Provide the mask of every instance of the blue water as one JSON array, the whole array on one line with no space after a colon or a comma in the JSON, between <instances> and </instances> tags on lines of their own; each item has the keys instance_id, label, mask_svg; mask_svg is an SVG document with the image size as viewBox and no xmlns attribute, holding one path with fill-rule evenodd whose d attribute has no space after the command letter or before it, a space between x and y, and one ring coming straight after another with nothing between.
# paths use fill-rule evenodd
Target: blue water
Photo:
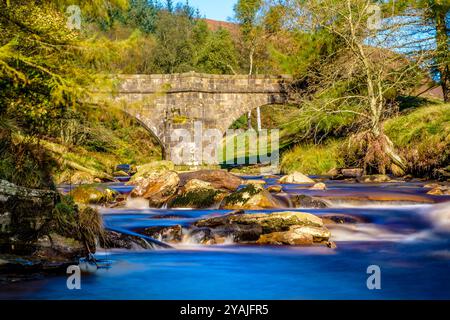
<instances>
[{"instance_id":1,"label":"blue water","mask_svg":"<svg viewBox=\"0 0 450 320\"><path fill-rule=\"evenodd\" d=\"M228 245L210 246L182 244L173 249L123 251L119 250L100 251L98 256L112 261L112 268L100 270L93 275L82 274L81 290L70 291L66 288L66 275L47 277L43 279L12 284L0 288L0 298L25 299L450 299L450 230L449 197L425 197L422 186L413 184L366 186L336 182L325 194L376 194L417 195L441 204L406 204L359 206L341 204L331 209L297 209L319 215L334 213L351 214L365 218L367 223L355 225L330 227L338 248L334 250L323 247L273 247ZM228 213L228 211L207 210L104 209L104 226L134 231L150 226L179 224L186 226L201 218ZM371 265L378 265L381 269L381 290L368 290L366 283L368 276L367 267ZM290 192L307 193L301 186L289 186ZM111 186L120 189L121 185Z\"/></svg>"}]
</instances>

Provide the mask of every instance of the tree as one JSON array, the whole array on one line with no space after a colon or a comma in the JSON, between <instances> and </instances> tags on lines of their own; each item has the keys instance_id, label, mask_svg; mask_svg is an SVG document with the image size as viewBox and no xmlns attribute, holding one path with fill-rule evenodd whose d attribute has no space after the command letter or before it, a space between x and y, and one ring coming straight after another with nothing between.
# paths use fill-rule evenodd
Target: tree
<instances>
[{"instance_id":1,"label":"tree","mask_svg":"<svg viewBox=\"0 0 450 320\"><path fill-rule=\"evenodd\" d=\"M44 4L40 1L10 1L0 0L0 7L0 75L0 134L1 138L0 176L20 185L39 187L50 186L48 173L44 169L51 163L44 156L38 140L47 134L57 124L59 119L69 110L77 107L86 96L88 87L98 79L84 62L90 51L90 42L83 40L80 31L69 29L65 15L66 1L48 1ZM125 2L121 0L109 1L85 1L80 12L91 13L101 8L106 9L103 5L117 5L124 8ZM107 10L99 10L103 13Z\"/></svg>"},{"instance_id":2,"label":"tree","mask_svg":"<svg viewBox=\"0 0 450 320\"><path fill-rule=\"evenodd\" d=\"M398 156L390 139L384 134L382 121L396 111L396 97L408 91L421 75L419 65L423 60L418 58L414 64L401 54L382 48L381 43L385 43L400 26L393 21L380 21L383 32L374 24L374 6L379 2L368 0L311 0L307 1L293 0L286 3L289 16L285 24L297 26L297 30L313 34L327 32L333 40L333 52L312 68L308 68L308 90L313 100L303 101L305 122L318 123L317 118L322 117L328 118L337 115L349 115L354 123L352 127L356 131L353 137L353 143L360 146L359 150L366 168L373 168L383 173L393 167L406 170L405 162Z\"/></svg>"},{"instance_id":3,"label":"tree","mask_svg":"<svg viewBox=\"0 0 450 320\"><path fill-rule=\"evenodd\" d=\"M395 6L399 15L403 16L406 25L403 28L404 34L409 33L409 41L404 42L402 46L412 54L416 54L426 52L429 67L432 74L436 75L443 92L444 101L448 102L450 98L450 1L446 0L408 0L400 2L391 0L388 5ZM416 37L417 33L421 33L421 37Z\"/></svg>"},{"instance_id":4,"label":"tree","mask_svg":"<svg viewBox=\"0 0 450 320\"><path fill-rule=\"evenodd\" d=\"M200 50L197 64L197 68L202 72L216 74L236 74L237 62L237 53L233 41L229 32L224 29L220 29L213 33L210 33L206 40L204 45Z\"/></svg>"}]
</instances>

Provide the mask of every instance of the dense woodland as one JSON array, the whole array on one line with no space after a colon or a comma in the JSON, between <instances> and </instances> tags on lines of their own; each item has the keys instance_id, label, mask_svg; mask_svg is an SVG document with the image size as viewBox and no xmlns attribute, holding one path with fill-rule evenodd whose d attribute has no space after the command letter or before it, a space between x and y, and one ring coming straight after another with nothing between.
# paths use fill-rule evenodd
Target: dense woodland
<instances>
[{"instance_id":1,"label":"dense woodland","mask_svg":"<svg viewBox=\"0 0 450 320\"><path fill-rule=\"evenodd\" d=\"M113 86L107 75L123 73L132 74L175 73L192 71L217 74L292 74L295 79L290 106L268 106L263 108L263 123L265 127L282 129L282 170L300 169L306 173L323 173L338 167L362 167L369 173L409 174L444 179L449 175L450 143L449 66L450 2L446 0L377 1L373 0L238 0L233 20L220 27L203 18L199 10L184 2L140 0L83 1L81 8L81 28L69 28L68 21L73 13L67 11L71 1L40 1L0 0L0 178L28 187L48 188L81 175L86 180L110 178L117 163L141 164L160 158L161 152L145 130L119 111L105 113L102 108L85 102L92 89ZM234 126L245 127L247 123L245 114Z\"/></svg>"}]
</instances>

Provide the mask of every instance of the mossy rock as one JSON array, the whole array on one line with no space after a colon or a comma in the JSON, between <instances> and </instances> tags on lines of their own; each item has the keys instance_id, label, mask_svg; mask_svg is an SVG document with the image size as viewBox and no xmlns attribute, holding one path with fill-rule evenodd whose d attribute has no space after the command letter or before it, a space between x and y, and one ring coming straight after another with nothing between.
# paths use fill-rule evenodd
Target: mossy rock
<instances>
[{"instance_id":1,"label":"mossy rock","mask_svg":"<svg viewBox=\"0 0 450 320\"><path fill-rule=\"evenodd\" d=\"M279 208L283 205L277 200L266 190L260 185L254 184L249 184L243 188L231 194L224 198L221 205L221 209L229 209L233 210L240 209L256 210L260 209Z\"/></svg>"},{"instance_id":2,"label":"mossy rock","mask_svg":"<svg viewBox=\"0 0 450 320\"><path fill-rule=\"evenodd\" d=\"M137 168L137 172L134 174L130 180L130 183L136 182L141 179L144 178L148 178L155 174L167 171L174 171L175 166L174 166L173 162L169 161L163 161L157 161L142 165Z\"/></svg>"},{"instance_id":3,"label":"mossy rock","mask_svg":"<svg viewBox=\"0 0 450 320\"><path fill-rule=\"evenodd\" d=\"M113 202L115 198L118 194L116 191L106 188L95 186L88 185L84 186L80 186L72 190L70 193L76 203L85 204L104 204L108 203Z\"/></svg>"},{"instance_id":4,"label":"mossy rock","mask_svg":"<svg viewBox=\"0 0 450 320\"><path fill-rule=\"evenodd\" d=\"M213 206L222 200L225 195L225 193L218 190L210 189L197 189L199 190L190 191L177 196L172 200L170 202L168 206L171 208L193 208L200 209L209 208Z\"/></svg>"}]
</instances>

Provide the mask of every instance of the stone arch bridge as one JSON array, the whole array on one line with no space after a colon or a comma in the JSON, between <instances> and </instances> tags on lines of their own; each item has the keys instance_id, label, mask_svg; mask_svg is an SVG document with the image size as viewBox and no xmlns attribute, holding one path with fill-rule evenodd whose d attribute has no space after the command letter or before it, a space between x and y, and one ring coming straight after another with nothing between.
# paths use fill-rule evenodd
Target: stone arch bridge
<instances>
[{"instance_id":1,"label":"stone arch bridge","mask_svg":"<svg viewBox=\"0 0 450 320\"><path fill-rule=\"evenodd\" d=\"M125 112L133 116L157 138L162 145L164 157L168 156L176 141L171 141L171 133L175 129L185 129L194 134L195 123L201 122L204 129L217 129L224 134L229 127L242 115L258 107L270 104L282 104L288 101L288 92L287 88L292 79L287 76L274 76L222 75L200 74L194 72L182 74L148 75L120 75L117 87L113 95L113 100L119 103Z\"/></svg>"}]
</instances>

